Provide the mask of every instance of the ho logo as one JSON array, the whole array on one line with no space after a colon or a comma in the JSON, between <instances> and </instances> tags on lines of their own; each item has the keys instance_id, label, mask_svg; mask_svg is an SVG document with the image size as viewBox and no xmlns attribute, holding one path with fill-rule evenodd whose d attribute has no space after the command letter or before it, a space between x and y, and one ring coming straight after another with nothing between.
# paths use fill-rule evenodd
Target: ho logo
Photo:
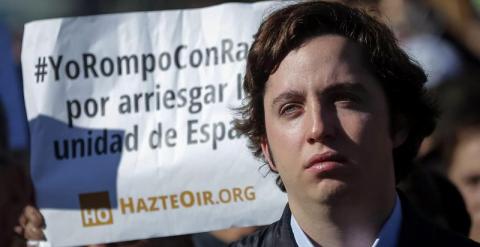
<instances>
[{"instance_id":1,"label":"ho logo","mask_svg":"<svg viewBox=\"0 0 480 247\"><path fill-rule=\"evenodd\" d=\"M80 204L83 227L89 227L103 225L108 225L113 224L113 220L108 190L103 192L87 193L83 194L79 194L79 198Z\"/></svg>"}]
</instances>

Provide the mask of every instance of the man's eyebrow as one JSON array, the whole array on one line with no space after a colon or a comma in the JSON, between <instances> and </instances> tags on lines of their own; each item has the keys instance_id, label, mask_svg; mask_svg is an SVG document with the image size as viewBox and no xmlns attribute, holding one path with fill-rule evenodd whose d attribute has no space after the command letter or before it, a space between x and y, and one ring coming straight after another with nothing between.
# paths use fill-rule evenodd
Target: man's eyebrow
<instances>
[{"instance_id":1,"label":"man's eyebrow","mask_svg":"<svg viewBox=\"0 0 480 247\"><path fill-rule=\"evenodd\" d=\"M324 89L322 93L323 95L327 95L336 93L341 92L347 92L358 93L364 95L368 95L368 91L362 83L356 82L345 82L341 83L337 83L328 87Z\"/></svg>"},{"instance_id":2,"label":"man's eyebrow","mask_svg":"<svg viewBox=\"0 0 480 247\"><path fill-rule=\"evenodd\" d=\"M300 100L304 98L305 94L303 91L289 90L287 91L282 93L273 99L272 103L272 107L273 106L281 102L292 100Z\"/></svg>"}]
</instances>

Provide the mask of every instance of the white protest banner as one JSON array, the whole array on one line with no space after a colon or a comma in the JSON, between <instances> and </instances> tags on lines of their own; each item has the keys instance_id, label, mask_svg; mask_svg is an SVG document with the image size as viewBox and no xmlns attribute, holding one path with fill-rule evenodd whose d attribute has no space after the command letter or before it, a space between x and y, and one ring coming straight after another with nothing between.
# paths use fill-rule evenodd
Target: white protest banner
<instances>
[{"instance_id":1,"label":"white protest banner","mask_svg":"<svg viewBox=\"0 0 480 247\"><path fill-rule=\"evenodd\" d=\"M31 169L38 205L46 221L48 241L56 246L111 242L192 233L239 226L267 224L279 218L286 198L275 185L272 174L267 174L268 168L255 159L246 147L246 138L240 136L233 128L234 108L240 105L243 94L241 87L247 53L260 22L279 3L264 2L252 4L226 4L200 9L129 13L36 21L26 25L23 43L22 62L26 106L31 136Z\"/></svg>"}]
</instances>

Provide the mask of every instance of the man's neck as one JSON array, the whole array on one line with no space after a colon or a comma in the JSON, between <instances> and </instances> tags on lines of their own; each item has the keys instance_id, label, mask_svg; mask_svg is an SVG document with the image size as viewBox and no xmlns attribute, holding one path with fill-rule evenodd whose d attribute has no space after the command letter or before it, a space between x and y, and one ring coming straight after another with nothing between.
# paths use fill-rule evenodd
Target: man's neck
<instances>
[{"instance_id":1,"label":"man's neck","mask_svg":"<svg viewBox=\"0 0 480 247\"><path fill-rule=\"evenodd\" d=\"M372 246L382 226L387 219L394 207L395 201L395 191L390 195L386 195L380 201L379 198L371 199L365 196L359 201L352 197L347 197L346 200L333 204L324 204L315 202L299 204L289 198L289 205L294 216L301 228L308 236L312 241L321 246Z\"/></svg>"}]
</instances>

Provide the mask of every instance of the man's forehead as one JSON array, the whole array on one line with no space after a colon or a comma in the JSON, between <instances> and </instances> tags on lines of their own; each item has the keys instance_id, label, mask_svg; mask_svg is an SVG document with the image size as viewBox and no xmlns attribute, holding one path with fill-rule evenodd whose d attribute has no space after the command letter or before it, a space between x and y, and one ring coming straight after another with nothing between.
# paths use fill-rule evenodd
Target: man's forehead
<instances>
[{"instance_id":1,"label":"man's forehead","mask_svg":"<svg viewBox=\"0 0 480 247\"><path fill-rule=\"evenodd\" d=\"M300 46L295 49L291 50L287 55L282 61L282 62L289 56L295 55L299 53L312 54L316 54L326 60L334 58L351 59L359 59L355 62L364 62L360 59L364 56L364 50L358 42L354 41L349 38L339 34L322 34L310 38L304 41ZM314 56L309 56L307 57L311 58Z\"/></svg>"},{"instance_id":2,"label":"man's forehead","mask_svg":"<svg viewBox=\"0 0 480 247\"><path fill-rule=\"evenodd\" d=\"M290 80L331 81L350 82L355 82L355 77L362 77L369 73L367 62L362 54L362 50L357 43L339 35L323 35L312 38L305 42L298 48L290 51L280 63L277 69L268 77L265 87L266 91L273 81L278 81L287 82Z\"/></svg>"}]
</instances>

